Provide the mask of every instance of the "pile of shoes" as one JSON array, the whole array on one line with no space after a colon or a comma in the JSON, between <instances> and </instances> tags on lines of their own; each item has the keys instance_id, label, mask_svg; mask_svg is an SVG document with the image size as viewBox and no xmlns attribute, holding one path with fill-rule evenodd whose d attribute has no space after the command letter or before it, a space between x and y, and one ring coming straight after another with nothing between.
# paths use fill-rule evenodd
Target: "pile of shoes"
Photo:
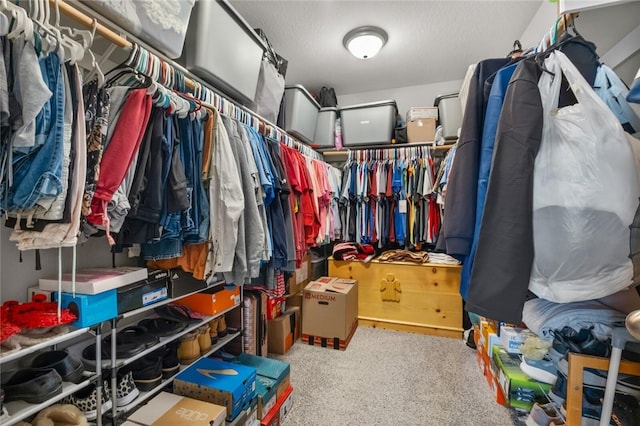
<instances>
[{"instance_id":1,"label":"pile of shoes","mask_svg":"<svg viewBox=\"0 0 640 426\"><path fill-rule=\"evenodd\" d=\"M180 339L178 350L178 356L180 363L186 365L192 363L210 351L213 344L217 343L219 338L225 337L228 332L224 315L223 315L212 320L208 323L191 332L184 335Z\"/></svg>"},{"instance_id":2,"label":"pile of shoes","mask_svg":"<svg viewBox=\"0 0 640 426\"><path fill-rule=\"evenodd\" d=\"M24 346L31 346L69 332L67 325L76 320L77 316L66 309L62 309L58 317L57 303L46 302L45 295L35 295L33 302L21 303L14 301L6 301L0 308L0 356L18 351Z\"/></svg>"},{"instance_id":3,"label":"pile of shoes","mask_svg":"<svg viewBox=\"0 0 640 426\"><path fill-rule=\"evenodd\" d=\"M32 361L30 367L19 369L10 376L9 380L2 384L5 394L4 401L22 400L34 404L41 403L46 401L62 392L63 382L80 383L83 379L84 368L82 363L74 358L65 351L59 350L40 353Z\"/></svg>"}]
</instances>

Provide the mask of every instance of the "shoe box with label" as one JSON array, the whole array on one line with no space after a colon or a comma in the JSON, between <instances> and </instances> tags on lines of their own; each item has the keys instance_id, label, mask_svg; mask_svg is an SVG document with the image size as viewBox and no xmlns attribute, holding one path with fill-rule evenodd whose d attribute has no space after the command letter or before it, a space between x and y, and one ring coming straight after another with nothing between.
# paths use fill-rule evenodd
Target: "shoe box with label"
<instances>
[{"instance_id":1,"label":"shoe box with label","mask_svg":"<svg viewBox=\"0 0 640 426\"><path fill-rule=\"evenodd\" d=\"M194 426L219 426L225 424L226 408L222 406L165 392L161 392L145 405L136 411L128 418L128 422L133 425L150 426L171 426L188 424Z\"/></svg>"},{"instance_id":2,"label":"shoe box with label","mask_svg":"<svg viewBox=\"0 0 640 426\"><path fill-rule=\"evenodd\" d=\"M194 311L207 315L217 315L224 311L240 304L240 287L232 285L228 286L218 286L186 297L181 299L180 303L187 306Z\"/></svg>"},{"instance_id":3,"label":"shoe box with label","mask_svg":"<svg viewBox=\"0 0 640 426\"><path fill-rule=\"evenodd\" d=\"M176 376L173 383L173 390L176 394L224 406L227 410L227 420L231 421L239 415L245 405L256 396L256 372L255 368L234 363L230 363L208 358L201 358Z\"/></svg>"},{"instance_id":4,"label":"shoe box with label","mask_svg":"<svg viewBox=\"0 0 640 426\"><path fill-rule=\"evenodd\" d=\"M267 413L260 423L261 426L281 426L293 405L293 388L290 384L285 390L282 395L278 397L275 407L273 407L271 411Z\"/></svg>"},{"instance_id":5,"label":"shoe box with label","mask_svg":"<svg viewBox=\"0 0 640 426\"><path fill-rule=\"evenodd\" d=\"M238 354L237 363L255 368L257 372L256 385L256 389L258 397L258 419L262 420L271 410L276 405L277 399L283 395L286 390L290 385L290 366L288 363L272 359L257 356L249 354Z\"/></svg>"}]
</instances>

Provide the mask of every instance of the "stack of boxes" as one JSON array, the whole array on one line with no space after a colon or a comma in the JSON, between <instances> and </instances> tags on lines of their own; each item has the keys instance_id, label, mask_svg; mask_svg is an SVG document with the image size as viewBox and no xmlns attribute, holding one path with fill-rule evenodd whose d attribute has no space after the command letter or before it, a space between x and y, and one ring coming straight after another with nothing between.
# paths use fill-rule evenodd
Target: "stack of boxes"
<instances>
[{"instance_id":1,"label":"stack of boxes","mask_svg":"<svg viewBox=\"0 0 640 426\"><path fill-rule=\"evenodd\" d=\"M407 138L409 143L415 143L434 142L435 138L436 122L438 118L438 107L412 107L408 110L406 119L407 125Z\"/></svg>"},{"instance_id":2,"label":"stack of boxes","mask_svg":"<svg viewBox=\"0 0 640 426\"><path fill-rule=\"evenodd\" d=\"M528 336L534 336L529 330L509 325L501 324L491 320L481 319L479 324L474 325L474 335L477 360L481 370L485 377L497 403L506 406L526 411L530 410L534 402L539 401L546 402L545 396L550 390L551 386L530 378L520 369L521 357L520 346Z\"/></svg>"}]
</instances>

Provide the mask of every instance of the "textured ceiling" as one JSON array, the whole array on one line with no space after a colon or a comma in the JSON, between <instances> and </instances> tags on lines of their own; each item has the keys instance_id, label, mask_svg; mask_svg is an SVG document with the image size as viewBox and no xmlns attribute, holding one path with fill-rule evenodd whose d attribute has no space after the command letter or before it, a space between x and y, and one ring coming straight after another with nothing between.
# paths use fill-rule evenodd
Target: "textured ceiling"
<instances>
[{"instance_id":1,"label":"textured ceiling","mask_svg":"<svg viewBox=\"0 0 640 426\"><path fill-rule=\"evenodd\" d=\"M490 57L503 57L510 51L514 40L520 37L540 6L542 0L516 1L331 1L288 0L283 1L230 0L231 4L252 27L263 29L278 53L289 61L286 84L301 84L311 90L316 90L324 85L333 86L340 95L462 79L469 64ZM368 60L360 60L351 56L342 44L343 36L352 29L364 25L380 26L388 33L389 41L377 56Z\"/></svg>"}]
</instances>

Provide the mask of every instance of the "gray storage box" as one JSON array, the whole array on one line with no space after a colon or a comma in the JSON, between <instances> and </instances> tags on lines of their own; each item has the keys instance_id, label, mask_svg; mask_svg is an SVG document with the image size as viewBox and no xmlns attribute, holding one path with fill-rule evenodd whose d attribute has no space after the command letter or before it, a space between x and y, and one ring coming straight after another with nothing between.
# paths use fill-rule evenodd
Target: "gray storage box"
<instances>
[{"instance_id":1,"label":"gray storage box","mask_svg":"<svg viewBox=\"0 0 640 426\"><path fill-rule=\"evenodd\" d=\"M299 138L305 142L312 143L314 137L320 105L316 101L303 86L299 85L285 86L285 130L294 136Z\"/></svg>"},{"instance_id":2,"label":"gray storage box","mask_svg":"<svg viewBox=\"0 0 640 426\"><path fill-rule=\"evenodd\" d=\"M452 94L438 96L434 102L434 106L438 108L439 123L442 127L442 134L445 139L457 139L457 134L462 122L462 110L459 98L457 92Z\"/></svg>"},{"instance_id":3,"label":"gray storage box","mask_svg":"<svg viewBox=\"0 0 640 426\"><path fill-rule=\"evenodd\" d=\"M319 110L315 131L314 140L314 146L321 148L335 147L335 126L337 117L338 109L334 107L324 107Z\"/></svg>"},{"instance_id":4,"label":"gray storage box","mask_svg":"<svg viewBox=\"0 0 640 426\"><path fill-rule=\"evenodd\" d=\"M262 58L265 47L263 42L253 30L226 1L206 0L200 0L195 3L189 24L183 55L180 61L185 67L229 96L245 104L253 102L255 96Z\"/></svg>"},{"instance_id":5,"label":"gray storage box","mask_svg":"<svg viewBox=\"0 0 640 426\"><path fill-rule=\"evenodd\" d=\"M343 144L346 146L363 145L390 144L393 137L393 132L396 124L397 108L395 100L382 101L343 107L339 109L341 118Z\"/></svg>"}]
</instances>

